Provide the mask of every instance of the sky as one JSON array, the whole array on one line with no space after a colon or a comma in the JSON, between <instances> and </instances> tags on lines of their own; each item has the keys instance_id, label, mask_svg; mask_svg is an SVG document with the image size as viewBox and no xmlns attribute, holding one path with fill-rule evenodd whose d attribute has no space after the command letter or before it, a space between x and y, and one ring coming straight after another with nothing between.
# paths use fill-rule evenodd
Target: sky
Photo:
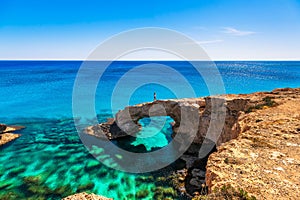
<instances>
[{"instance_id":1,"label":"sky","mask_svg":"<svg viewBox=\"0 0 300 200\"><path fill-rule=\"evenodd\" d=\"M0 0L0 60L85 60L97 46L110 37L124 31L137 28L150 27L160 27L174 30L186 35L196 41L206 52L212 60L300 60L300 0L189 0L185 1L179 0L165 1L159 0L145 1L129 0L131 1L71 0ZM123 59L172 59L176 59L171 56L148 51L129 55Z\"/></svg>"}]
</instances>

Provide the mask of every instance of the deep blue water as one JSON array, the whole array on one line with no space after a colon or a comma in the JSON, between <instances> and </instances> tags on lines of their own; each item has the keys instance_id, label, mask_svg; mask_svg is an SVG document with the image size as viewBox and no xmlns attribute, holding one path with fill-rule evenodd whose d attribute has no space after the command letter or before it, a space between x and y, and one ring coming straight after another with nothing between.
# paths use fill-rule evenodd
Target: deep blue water
<instances>
[{"instance_id":1,"label":"deep blue water","mask_svg":"<svg viewBox=\"0 0 300 200\"><path fill-rule=\"evenodd\" d=\"M1 121L12 119L13 123L16 118L47 118L68 117L72 116L72 94L75 77L82 62L50 61L35 61L2 61L0 64L0 75L1 73L0 86L1 91L0 100L0 112L6 114L0 116ZM300 62L216 62L223 79L226 93L247 93L259 91L269 91L275 88L292 87L299 87L300 79ZM110 97L118 80L128 71L147 62L114 62L106 71L101 79L96 95L96 105L97 113L101 113L104 110L110 110L111 103ZM171 66L182 74L194 88L196 96L203 96L210 95L203 80L189 64L184 62L159 62L165 65ZM139 88L132 94L129 104L134 104L153 100L153 91L155 90L159 99L176 98L175 94L168 88L154 84L149 84ZM171 82L175 87L179 87L176 79L159 71L159 67L157 67L156 72L149 77L154 76L158 80ZM141 80L146 79L147 75L140 71L132 74ZM127 85L122 85L124 93L117 96L120 100L127 95L126 90ZM183 96L184 92L177 98L192 97L190 96ZM102 64L95 64L95 68L101 68ZM89 88L88 76L85 88Z\"/></svg>"},{"instance_id":2,"label":"deep blue water","mask_svg":"<svg viewBox=\"0 0 300 200\"><path fill-rule=\"evenodd\" d=\"M82 62L60 61L0 61L0 123L25 125L26 129L20 131L21 137L8 145L0 148L0 196L11 192L10 197L18 199L33 197L39 197L57 199L78 191L89 191L118 199L134 199L136 194L140 191L149 191L147 198L152 199L155 194L155 181L141 181L145 175L135 175L117 171L106 167L94 159L82 143L74 126L72 111L72 95L75 78ZM148 74L141 70L137 70L127 74L131 70L144 64L150 64L150 62L114 62L106 70L100 80L96 90L95 108L99 121L104 121L124 105L140 103L153 100L153 91L157 93L158 99L193 97L175 75L168 73L158 66L152 66ZM216 63L223 80L226 93L247 93L259 91L270 91L276 88L293 87L300 87L300 62L266 62L256 61L220 62ZM206 96L210 94L201 76L186 62L158 62L161 64L172 67L182 75L191 86L197 96ZM145 128L143 132L159 131L151 140L138 139L130 144L134 147L142 143L148 151L153 147L162 147L170 141L170 126L167 122L160 131L154 127ZM83 92L92 88L92 77L87 76L81 86L82 94L79 98L83 111L89 102ZM108 158L103 149L94 146L89 149L97 153L113 165L116 158ZM134 86L136 81L153 80L152 84L140 85L132 91L130 88ZM94 62L90 70L103 69L104 63ZM207 73L208 79L213 80L217 76L213 73ZM126 77L125 84L118 82L122 77ZM168 85L178 89L180 93L174 92ZM141 124L148 124L147 119ZM167 182L164 187L169 187ZM209 72L209 68L203 69ZM158 85L165 82L166 85ZM112 98L112 92L116 92ZM116 84L119 89L115 89ZM115 184L119 182L123 184Z\"/></svg>"}]
</instances>

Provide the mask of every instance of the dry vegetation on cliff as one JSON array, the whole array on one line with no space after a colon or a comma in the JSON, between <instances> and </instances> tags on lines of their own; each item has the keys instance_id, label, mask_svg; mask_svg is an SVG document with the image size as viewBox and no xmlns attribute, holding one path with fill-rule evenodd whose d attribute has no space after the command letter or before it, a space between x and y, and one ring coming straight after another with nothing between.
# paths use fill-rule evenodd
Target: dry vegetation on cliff
<instances>
[{"instance_id":1,"label":"dry vegetation on cliff","mask_svg":"<svg viewBox=\"0 0 300 200\"><path fill-rule=\"evenodd\" d=\"M257 199L299 199L300 197L300 132L300 89L284 89L280 90L276 90L272 93L264 94L268 96L267 105L259 106L239 116L239 124L241 128L241 132L238 137L218 147L218 151L210 156L207 165L206 182L208 186L210 194L207 199L224 199L224 195L220 198L218 198L223 188L229 185L235 191L243 191L242 193L248 195L240 198L236 194L234 199L249 199L252 195ZM263 95L260 93L255 93L254 96Z\"/></svg>"},{"instance_id":2,"label":"dry vegetation on cliff","mask_svg":"<svg viewBox=\"0 0 300 200\"><path fill-rule=\"evenodd\" d=\"M278 89L271 92L259 92L251 94L233 95L188 99L161 100L127 107L119 112L115 118L105 123L86 128L86 133L100 138L106 135L111 139L126 136L112 125L117 124L134 131L138 130L139 126L136 122L141 118L149 115L149 110L154 106L164 106L167 115L171 116L176 122L173 128L174 135L183 135L182 139L186 140L192 130L197 129L196 135L191 146L198 147L203 144L203 140L212 119L215 126L225 122L220 136L216 142L218 151L210 155L207 163L205 180L206 186L202 187L204 182L202 173L206 169L201 169L204 162L199 162L198 155L199 148L191 148L180 158L186 161L187 175L184 181L186 191L189 195L202 194L208 190L209 195L194 197L198 199L243 199L247 200L260 199L300 199L300 177L299 172L300 164L300 89L285 89ZM182 131L177 131L176 124L180 124L182 107L188 110L197 110L196 115L188 115L189 122L198 121L196 125L189 123ZM222 115L225 110L213 110L211 104L212 100L227 111L224 122L217 117ZM153 111L154 116L162 115L161 108ZM97 131L101 129L105 134L99 135ZM216 114L215 118L212 117L212 112Z\"/></svg>"}]
</instances>

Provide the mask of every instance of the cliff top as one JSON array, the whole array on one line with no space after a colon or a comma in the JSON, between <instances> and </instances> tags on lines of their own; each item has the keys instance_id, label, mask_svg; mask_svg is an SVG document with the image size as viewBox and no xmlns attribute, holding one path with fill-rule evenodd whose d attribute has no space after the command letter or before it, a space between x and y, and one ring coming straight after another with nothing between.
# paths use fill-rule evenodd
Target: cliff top
<instances>
[{"instance_id":1,"label":"cliff top","mask_svg":"<svg viewBox=\"0 0 300 200\"><path fill-rule=\"evenodd\" d=\"M230 188L248 197L253 196L257 199L300 199L300 153L300 89L279 89L269 93L256 93L248 95L241 95L250 98L261 98L262 95L268 95L276 105L272 107L264 106L255 108L247 113L241 115L238 120L241 127L241 132L237 138L225 143L218 147L218 151L210 155L207 166L206 181L213 199L222 196L220 190L225 190Z\"/></svg>"}]
</instances>

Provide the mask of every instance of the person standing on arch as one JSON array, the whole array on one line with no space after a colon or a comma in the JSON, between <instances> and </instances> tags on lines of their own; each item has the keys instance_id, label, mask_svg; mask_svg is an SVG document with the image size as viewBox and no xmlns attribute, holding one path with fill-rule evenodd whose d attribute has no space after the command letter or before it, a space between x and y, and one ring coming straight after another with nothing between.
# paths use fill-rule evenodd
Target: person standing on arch
<instances>
[{"instance_id":1,"label":"person standing on arch","mask_svg":"<svg viewBox=\"0 0 300 200\"><path fill-rule=\"evenodd\" d=\"M154 92L154 97L153 95L154 99L153 101L156 101L157 100L156 96L156 92Z\"/></svg>"}]
</instances>

